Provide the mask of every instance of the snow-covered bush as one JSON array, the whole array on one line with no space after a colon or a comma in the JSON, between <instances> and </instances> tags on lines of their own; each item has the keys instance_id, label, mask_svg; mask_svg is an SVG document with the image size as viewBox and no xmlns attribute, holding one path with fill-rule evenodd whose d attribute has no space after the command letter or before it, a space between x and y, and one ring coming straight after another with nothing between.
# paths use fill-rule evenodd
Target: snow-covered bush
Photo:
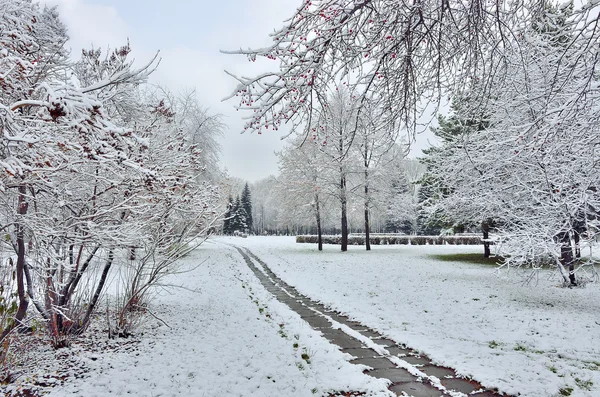
<instances>
[{"instance_id":1,"label":"snow-covered bush","mask_svg":"<svg viewBox=\"0 0 600 397\"><path fill-rule=\"evenodd\" d=\"M96 310L110 274L125 261L121 255L138 246L138 258L152 258L137 275L136 286L143 289L174 269L172 265L190 241L202 241L212 220L217 218L218 190L206 171L212 167L210 140L199 132L197 108L179 116L176 123L173 108L144 96L140 89L157 64L156 57L137 69L132 66L129 45L104 53L99 50L82 51L82 60L74 64L68 57L66 32L55 9L44 9L31 0L0 0L0 77L0 129L0 225L7 238L2 240L3 248L14 251L15 286L10 293L16 293L18 304L9 324L3 324L0 341L23 322L31 301L44 320L55 347L66 346L69 335L85 332ZM140 291L133 288L133 298Z\"/></svg>"},{"instance_id":2,"label":"snow-covered bush","mask_svg":"<svg viewBox=\"0 0 600 397\"><path fill-rule=\"evenodd\" d=\"M395 235L385 235L381 234L369 237L371 245L481 245L483 240L478 236L417 236ZM300 235L296 237L296 243L307 243L316 244L318 241L318 236L312 235ZM341 240L341 236L324 235L322 238L323 244L340 244ZM365 245L365 236L350 236L348 241L349 245Z\"/></svg>"}]
</instances>

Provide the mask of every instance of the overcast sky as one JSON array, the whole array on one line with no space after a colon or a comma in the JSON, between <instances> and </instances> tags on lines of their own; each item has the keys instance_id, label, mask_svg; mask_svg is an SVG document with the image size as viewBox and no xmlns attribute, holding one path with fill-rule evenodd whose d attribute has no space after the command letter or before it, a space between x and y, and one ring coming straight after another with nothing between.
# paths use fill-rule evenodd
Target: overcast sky
<instances>
[{"instance_id":1,"label":"overcast sky","mask_svg":"<svg viewBox=\"0 0 600 397\"><path fill-rule=\"evenodd\" d=\"M234 111L235 99L224 102L220 101L235 89L236 83L224 70L240 75L250 76L275 66L273 61L264 60L253 63L241 56L223 55L218 51L254 47L263 47L270 43L269 33L282 26L284 21L293 14L300 0L231 0L213 1L199 0L40 0L51 5L58 5L60 14L69 29L70 43L74 57L78 56L82 48L123 46L129 38L132 49L132 55L140 63L148 61L160 49L161 65L151 78L151 82L164 85L175 92L195 88L200 102L213 112L224 114L227 127L223 141L222 164L228 170L229 175L252 181L277 173L277 161L274 151L282 148L281 132L265 131L262 135L252 134L239 134L243 129L243 112Z\"/></svg>"}]
</instances>

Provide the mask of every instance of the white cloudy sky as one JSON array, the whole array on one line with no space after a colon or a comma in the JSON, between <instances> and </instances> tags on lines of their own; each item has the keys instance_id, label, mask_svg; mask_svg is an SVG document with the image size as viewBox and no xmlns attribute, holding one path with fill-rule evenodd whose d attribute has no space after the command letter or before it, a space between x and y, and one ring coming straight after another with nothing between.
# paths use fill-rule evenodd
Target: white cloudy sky
<instances>
[{"instance_id":1,"label":"white cloudy sky","mask_svg":"<svg viewBox=\"0 0 600 397\"><path fill-rule=\"evenodd\" d=\"M233 108L235 100L224 102L220 101L235 89L236 82L224 73L225 70L244 75L253 75L265 68L274 67L273 60L251 63L242 57L221 54L219 50L266 46L270 42L269 33L282 26L284 20L293 14L300 0L224 0L218 1L190 0L40 0L51 5L58 5L60 13L69 30L71 48L75 56L85 47L122 46L129 38L135 59L140 62L149 60L156 51L160 49L161 65L152 77L151 82L165 85L174 92L195 88L201 103L215 113L223 114L228 127L223 140L222 162L232 176L252 181L277 173L277 161L274 151L282 148L281 135L270 130L262 134L240 134L243 128L242 112L236 112Z\"/></svg>"}]
</instances>

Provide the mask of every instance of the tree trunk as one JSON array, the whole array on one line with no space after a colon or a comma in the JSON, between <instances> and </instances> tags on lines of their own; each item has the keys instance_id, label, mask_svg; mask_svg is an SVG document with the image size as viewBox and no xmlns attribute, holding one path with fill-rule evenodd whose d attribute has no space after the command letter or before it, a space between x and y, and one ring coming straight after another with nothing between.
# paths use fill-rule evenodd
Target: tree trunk
<instances>
[{"instance_id":1,"label":"tree trunk","mask_svg":"<svg viewBox=\"0 0 600 397\"><path fill-rule=\"evenodd\" d=\"M88 306L84 317L79 324L73 324L73 329L70 329L71 333L80 335L87 329L90 323L91 316L96 307L102 292L108 276L109 271L113 263L114 259L114 253L112 249L110 249L108 255L102 274L97 286L94 294L91 301Z\"/></svg>"},{"instance_id":2,"label":"tree trunk","mask_svg":"<svg viewBox=\"0 0 600 397\"><path fill-rule=\"evenodd\" d=\"M488 221L484 221L482 224L483 237L484 243L483 241L484 251L484 257L488 259L491 255L490 249L490 245L489 241L487 241L489 238L489 234L490 226Z\"/></svg>"},{"instance_id":3,"label":"tree trunk","mask_svg":"<svg viewBox=\"0 0 600 397\"><path fill-rule=\"evenodd\" d=\"M318 242L318 251L322 251L323 247L322 246L322 230L321 225L320 208L320 204L318 195L315 195L315 201L316 205L315 210L317 228Z\"/></svg>"},{"instance_id":4,"label":"tree trunk","mask_svg":"<svg viewBox=\"0 0 600 397\"><path fill-rule=\"evenodd\" d=\"M25 197L26 189L25 185L19 186L18 213L20 216L16 223L16 235L17 259L16 270L17 290L19 301L19 305L14 319L0 335L0 341L4 340L14 328L20 325L22 320L25 318L27 310L29 304L29 300L25 290L24 275L26 248L23 221L22 216L27 215L28 204Z\"/></svg>"},{"instance_id":5,"label":"tree trunk","mask_svg":"<svg viewBox=\"0 0 600 397\"><path fill-rule=\"evenodd\" d=\"M27 293L29 296L29 298L33 303L35 307L43 318L48 321L48 314L46 310L41 303L35 298L35 294L33 288L33 281L30 272L29 267L26 262L24 268L24 273L27 284Z\"/></svg>"},{"instance_id":6,"label":"tree trunk","mask_svg":"<svg viewBox=\"0 0 600 397\"><path fill-rule=\"evenodd\" d=\"M557 237L558 241L561 245L561 256L560 261L562 265L565 269L568 268L569 272L569 277L570 285L576 286L576 280L574 272L575 262L572 249L570 235L568 231L560 233Z\"/></svg>"},{"instance_id":7,"label":"tree trunk","mask_svg":"<svg viewBox=\"0 0 600 397\"><path fill-rule=\"evenodd\" d=\"M342 174L340 181L340 189L341 193L340 197L341 203L341 251L345 252L348 248L348 234L347 211L346 184L346 177Z\"/></svg>"},{"instance_id":8,"label":"tree trunk","mask_svg":"<svg viewBox=\"0 0 600 397\"><path fill-rule=\"evenodd\" d=\"M369 210L369 199L368 172L369 171L365 170L365 183L364 190L365 196L364 211L365 233L365 242L366 250L369 251L371 250L370 241L370 233Z\"/></svg>"},{"instance_id":9,"label":"tree trunk","mask_svg":"<svg viewBox=\"0 0 600 397\"><path fill-rule=\"evenodd\" d=\"M364 164L364 211L365 233L365 242L366 250L369 251L371 250L370 241L370 233L369 210L369 152L369 148L368 141L365 134L365 140L363 156Z\"/></svg>"},{"instance_id":10,"label":"tree trunk","mask_svg":"<svg viewBox=\"0 0 600 397\"><path fill-rule=\"evenodd\" d=\"M580 237L580 235L579 231L575 230L574 232L573 241L575 245L575 257L578 259L582 258L581 257Z\"/></svg>"}]
</instances>

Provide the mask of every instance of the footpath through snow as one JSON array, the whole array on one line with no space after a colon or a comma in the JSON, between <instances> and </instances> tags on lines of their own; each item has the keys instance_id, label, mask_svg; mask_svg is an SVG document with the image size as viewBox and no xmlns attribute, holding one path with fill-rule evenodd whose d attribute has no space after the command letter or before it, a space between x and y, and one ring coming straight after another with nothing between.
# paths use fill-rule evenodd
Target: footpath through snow
<instances>
[{"instance_id":1,"label":"footpath through snow","mask_svg":"<svg viewBox=\"0 0 600 397\"><path fill-rule=\"evenodd\" d=\"M137 348L99 354L83 351L79 358L85 365L87 377L80 379L67 378L66 384L51 390L50 397L85 396L223 396L328 396L347 391L364 392L366 396L392 396L386 381L363 375L361 366L349 364L350 355L341 352L262 286L237 251L223 243L246 246L269 266L274 273L301 293L377 331L393 341L404 344L430 357L435 364L455 368L458 374L476 379L486 387L525 397L597 397L600 393L600 286L594 285L579 289L559 289L559 280L543 272L537 285L522 285L517 277L499 278L492 267L435 260L431 254L476 252L477 247L439 246L378 246L371 252L363 252L364 247L351 247L350 252L340 253L337 246L328 246L320 254L313 245L295 244L293 238L219 238L205 244L183 261L187 267L201 265L190 272L172 276L167 282L185 287L162 290L152 307L153 313L167 322L169 327L149 316Z\"/></svg>"},{"instance_id":2,"label":"footpath through snow","mask_svg":"<svg viewBox=\"0 0 600 397\"><path fill-rule=\"evenodd\" d=\"M50 397L80 396L89 397L121 396L158 397L177 396L210 397L249 396L267 397L282 396L325 396L340 391L361 391L367 396L387 397L392 395L387 389L386 382L362 374L361 368L345 361L348 357L324 339L298 316L263 288L236 250L222 244L207 242L184 261L190 268L204 262L191 272L173 276L168 280L170 284L181 285L187 289L171 288L162 292L153 305L153 313L168 323L170 328L153 319L149 319L141 343L136 351L104 354L82 358L90 369L85 379L71 379L65 385L52 390Z\"/></svg>"},{"instance_id":3,"label":"footpath through snow","mask_svg":"<svg viewBox=\"0 0 600 397\"><path fill-rule=\"evenodd\" d=\"M296 244L292 238L251 237L247 239L229 238L221 240L249 248L268 265L274 273L303 294L378 331L391 339L427 354L437 364L455 368L459 374L476 379L484 385L510 394L531 397L556 396L597 397L600 393L600 285L590 285L585 288L568 289L560 288L560 280L550 272L542 272L536 285L524 285L516 274L500 278L493 267L453 262L442 262L433 258L434 254L478 252L479 247L447 246L376 246L372 252L365 252L363 247L351 247L348 253L340 253L337 246L327 246L320 254L313 245Z\"/></svg>"}]
</instances>

